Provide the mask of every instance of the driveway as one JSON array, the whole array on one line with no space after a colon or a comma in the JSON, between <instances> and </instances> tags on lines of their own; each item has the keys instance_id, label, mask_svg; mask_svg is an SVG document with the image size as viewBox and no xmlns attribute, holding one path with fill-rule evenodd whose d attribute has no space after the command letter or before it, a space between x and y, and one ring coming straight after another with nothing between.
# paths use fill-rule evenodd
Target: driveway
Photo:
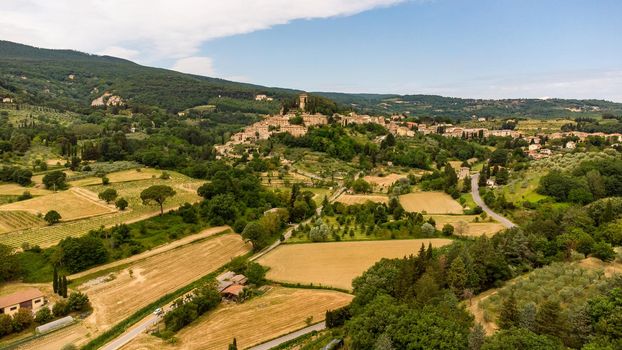
<instances>
[{"instance_id":1,"label":"driveway","mask_svg":"<svg viewBox=\"0 0 622 350\"><path fill-rule=\"evenodd\" d=\"M512 222L508 219L497 213L491 210L485 203L482 199L479 193L479 187L478 183L480 175L478 172L477 174L473 175L471 179L471 192L474 202L484 210L487 214L487 215L491 217L503 225L507 228L517 227L517 225Z\"/></svg>"}]
</instances>

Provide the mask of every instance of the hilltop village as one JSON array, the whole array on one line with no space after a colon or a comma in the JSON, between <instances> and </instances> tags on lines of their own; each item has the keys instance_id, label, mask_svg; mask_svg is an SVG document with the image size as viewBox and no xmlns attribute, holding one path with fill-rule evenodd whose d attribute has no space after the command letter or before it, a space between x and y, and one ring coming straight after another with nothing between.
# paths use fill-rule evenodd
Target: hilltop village
<instances>
[{"instance_id":1,"label":"hilltop village","mask_svg":"<svg viewBox=\"0 0 622 350\"><path fill-rule=\"evenodd\" d=\"M335 114L328 116L320 114L310 114L306 112L307 94L301 94L298 99L298 109L275 115L268 115L262 120L246 127L241 131L233 135L229 141L222 145L216 145L215 148L220 157L237 157L233 151L235 145L249 145L256 141L269 139L273 134L288 133L295 137L304 136L310 128L328 124L330 120L343 126L354 124L376 124L386 128L393 136L408 137L415 137L417 133L425 135L438 134L448 137L456 137L464 139L472 139L494 137L510 137L514 139L522 139L528 142L529 146L525 147L525 152L533 159L539 159L548 157L553 154L554 150L562 148L569 149L575 149L578 142L583 142L592 137L601 137L610 142L615 146L622 141L622 134L618 133L607 134L602 132L591 133L574 131L567 132L541 133L530 135L510 129L502 129L492 130L483 127L471 128L459 126L448 123L437 123L429 124L406 121L406 117L402 115L394 115L389 117L379 116L362 115L352 112L347 115ZM564 140L561 146L550 147L544 146L548 140ZM265 95L257 95L255 99L259 101L268 100Z\"/></svg>"}]
</instances>

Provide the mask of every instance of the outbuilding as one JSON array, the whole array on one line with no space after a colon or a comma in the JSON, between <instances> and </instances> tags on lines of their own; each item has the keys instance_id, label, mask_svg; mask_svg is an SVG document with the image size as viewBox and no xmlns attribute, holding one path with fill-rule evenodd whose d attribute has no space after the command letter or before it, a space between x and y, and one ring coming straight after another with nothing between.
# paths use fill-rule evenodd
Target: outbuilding
<instances>
[{"instance_id":1,"label":"outbuilding","mask_svg":"<svg viewBox=\"0 0 622 350\"><path fill-rule=\"evenodd\" d=\"M18 312L19 309L24 308L32 310L33 313L37 311L40 307L44 305L44 295L37 289L31 288L29 289L25 289L12 294L0 297L0 314L5 314L12 315Z\"/></svg>"}]
</instances>

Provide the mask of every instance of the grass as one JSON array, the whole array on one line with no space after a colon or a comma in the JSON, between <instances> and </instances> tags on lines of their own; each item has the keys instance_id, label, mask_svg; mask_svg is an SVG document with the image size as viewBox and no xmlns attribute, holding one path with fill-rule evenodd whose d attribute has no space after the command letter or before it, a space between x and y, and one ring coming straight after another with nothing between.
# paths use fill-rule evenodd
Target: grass
<instances>
[{"instance_id":1,"label":"grass","mask_svg":"<svg viewBox=\"0 0 622 350\"><path fill-rule=\"evenodd\" d=\"M463 205L471 209L476 207L477 205L474 201L472 197L471 193L462 193L460 197L460 202L465 204L463 204Z\"/></svg>"},{"instance_id":2,"label":"grass","mask_svg":"<svg viewBox=\"0 0 622 350\"><path fill-rule=\"evenodd\" d=\"M17 255L22 270L23 282L32 283L40 283L52 281L53 269L52 264L50 264L46 256L44 254L27 251Z\"/></svg>"},{"instance_id":3,"label":"grass","mask_svg":"<svg viewBox=\"0 0 622 350\"><path fill-rule=\"evenodd\" d=\"M502 186L497 189L497 192L503 193L508 201L518 204L527 201L532 203L536 203L541 200L547 199L547 196L537 193L537 189L539 185L540 178L545 174L541 172L528 170L514 175L507 185Z\"/></svg>"},{"instance_id":4,"label":"grass","mask_svg":"<svg viewBox=\"0 0 622 350\"><path fill-rule=\"evenodd\" d=\"M303 191L309 191L315 194L316 195L312 198L318 206L321 205L322 201L323 201L324 197L330 197L331 193L331 190L324 188L312 188L307 187L300 189Z\"/></svg>"}]
</instances>

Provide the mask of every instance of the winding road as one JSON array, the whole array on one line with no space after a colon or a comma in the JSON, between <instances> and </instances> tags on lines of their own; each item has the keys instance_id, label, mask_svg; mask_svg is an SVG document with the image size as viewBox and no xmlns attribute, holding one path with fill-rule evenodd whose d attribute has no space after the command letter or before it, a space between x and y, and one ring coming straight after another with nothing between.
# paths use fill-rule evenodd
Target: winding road
<instances>
[{"instance_id":1,"label":"winding road","mask_svg":"<svg viewBox=\"0 0 622 350\"><path fill-rule=\"evenodd\" d=\"M507 228L512 228L518 226L512 222L508 219L493 211L488 207L482 199L479 193L479 183L478 185L480 175L479 173L472 175L471 182L471 191L472 197L475 203L482 208L487 215L491 217L503 225Z\"/></svg>"}]
</instances>

